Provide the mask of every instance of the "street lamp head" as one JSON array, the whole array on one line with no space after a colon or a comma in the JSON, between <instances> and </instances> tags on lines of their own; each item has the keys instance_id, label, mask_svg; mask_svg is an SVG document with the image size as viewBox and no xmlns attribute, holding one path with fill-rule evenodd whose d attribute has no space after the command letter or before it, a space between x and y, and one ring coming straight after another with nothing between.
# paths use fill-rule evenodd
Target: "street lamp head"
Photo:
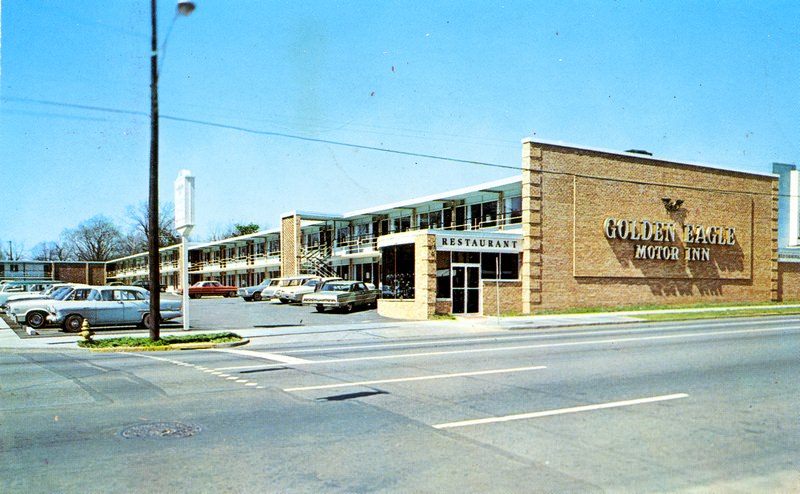
<instances>
[{"instance_id":1,"label":"street lamp head","mask_svg":"<svg viewBox=\"0 0 800 494\"><path fill-rule=\"evenodd\" d=\"M195 3L191 1L186 0L182 0L177 2L177 10L180 15L189 16L195 9Z\"/></svg>"}]
</instances>

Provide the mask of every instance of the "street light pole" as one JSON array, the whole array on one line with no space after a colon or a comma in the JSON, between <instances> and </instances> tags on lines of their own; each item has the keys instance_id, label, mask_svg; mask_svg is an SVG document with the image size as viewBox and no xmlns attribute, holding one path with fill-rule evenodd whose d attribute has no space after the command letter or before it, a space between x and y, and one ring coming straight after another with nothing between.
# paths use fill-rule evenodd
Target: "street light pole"
<instances>
[{"instance_id":1,"label":"street light pole","mask_svg":"<svg viewBox=\"0 0 800 494\"><path fill-rule=\"evenodd\" d=\"M158 189L159 147L158 85L157 34L157 0L151 0L151 134L149 180L148 233L148 245L150 292L150 340L160 340L160 267L159 244L160 237L159 224L159 193ZM177 3L177 12L187 17L195 8L194 2L182 0Z\"/></svg>"}]
</instances>

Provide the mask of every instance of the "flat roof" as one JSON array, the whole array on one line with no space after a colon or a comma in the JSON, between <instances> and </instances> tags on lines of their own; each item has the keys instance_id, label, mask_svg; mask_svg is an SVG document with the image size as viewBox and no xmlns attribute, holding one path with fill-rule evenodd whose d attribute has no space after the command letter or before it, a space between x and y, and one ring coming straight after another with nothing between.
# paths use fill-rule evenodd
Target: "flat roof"
<instances>
[{"instance_id":1,"label":"flat roof","mask_svg":"<svg viewBox=\"0 0 800 494\"><path fill-rule=\"evenodd\" d=\"M647 160L671 163L695 167L699 167L721 171L765 177L773 178L777 175L773 173L763 173L748 171L717 165L712 165L704 163L680 161L641 153L621 151L575 145L561 141L552 141L540 139L524 138L522 144L529 143L587 151L635 158Z\"/></svg>"},{"instance_id":2,"label":"flat roof","mask_svg":"<svg viewBox=\"0 0 800 494\"><path fill-rule=\"evenodd\" d=\"M395 209L400 209L407 208L421 203L452 199L457 197L488 190L492 188L507 186L519 182L521 185L522 175L483 183L471 186L416 198L350 212L343 214L345 218L364 215L377 214Z\"/></svg>"}]
</instances>

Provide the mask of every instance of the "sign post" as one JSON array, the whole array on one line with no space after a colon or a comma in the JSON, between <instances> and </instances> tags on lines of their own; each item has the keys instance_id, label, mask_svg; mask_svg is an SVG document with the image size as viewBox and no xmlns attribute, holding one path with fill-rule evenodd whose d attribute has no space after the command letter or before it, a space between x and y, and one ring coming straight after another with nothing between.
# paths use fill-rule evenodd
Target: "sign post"
<instances>
[{"instance_id":1,"label":"sign post","mask_svg":"<svg viewBox=\"0 0 800 494\"><path fill-rule=\"evenodd\" d=\"M194 190L195 178L189 170L183 169L179 173L175 183L175 193L174 197L175 209L175 227L182 239L181 250L180 284L182 288L183 330L188 332L190 317L189 305L188 244L187 239L194 225Z\"/></svg>"}]
</instances>

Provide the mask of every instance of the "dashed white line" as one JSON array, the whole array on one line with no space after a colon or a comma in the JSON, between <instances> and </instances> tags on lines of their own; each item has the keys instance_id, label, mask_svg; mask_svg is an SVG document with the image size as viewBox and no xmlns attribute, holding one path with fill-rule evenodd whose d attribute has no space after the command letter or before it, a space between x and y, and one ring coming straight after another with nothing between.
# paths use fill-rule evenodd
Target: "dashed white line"
<instances>
[{"instance_id":1,"label":"dashed white line","mask_svg":"<svg viewBox=\"0 0 800 494\"><path fill-rule=\"evenodd\" d=\"M519 414L461 421L432 425L437 429L445 429L487 424L545 417L605 409L638 405L657 402L686 398L690 395L683 393L667 395L613 402L544 411Z\"/></svg>"},{"instance_id":2,"label":"dashed white line","mask_svg":"<svg viewBox=\"0 0 800 494\"><path fill-rule=\"evenodd\" d=\"M337 388L362 386L379 384L409 382L417 381L441 379L486 375L493 374L519 372L545 369L547 366L535 366L531 367L527 367L478 371L457 373L441 374L401 378L354 382L348 382L335 384L288 388L282 390L287 392L315 390Z\"/></svg>"}]
</instances>

